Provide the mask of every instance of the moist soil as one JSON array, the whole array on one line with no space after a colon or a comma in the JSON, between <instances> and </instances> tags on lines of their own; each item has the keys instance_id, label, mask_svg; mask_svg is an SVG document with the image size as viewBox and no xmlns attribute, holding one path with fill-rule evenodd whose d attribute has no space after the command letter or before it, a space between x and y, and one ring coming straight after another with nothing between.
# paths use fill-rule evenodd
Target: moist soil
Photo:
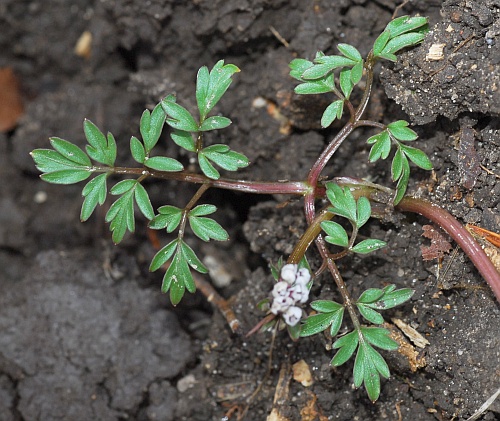
<instances>
[{"instance_id":1,"label":"moist soil","mask_svg":"<svg viewBox=\"0 0 500 421\"><path fill-rule=\"evenodd\" d=\"M398 318L428 340L419 347L400 331L403 352L386 354L392 377L383 381L380 399L374 403L352 385L352 362L334 369L330 366L332 338L320 335L293 343L284 332L263 333L248 337L232 333L222 315L199 293L188 296L175 309L160 291L162 273L147 272L154 250L146 234L146 221L139 219L137 229L118 246L113 246L104 218L108 202L85 224L80 224L81 185L55 186L41 182L28 151L49 146L48 136L58 136L84 146L82 120L88 118L117 138L120 165L134 165L127 148L131 135L137 135L140 113L173 91L183 105L195 110L194 83L197 68L224 59L242 70L216 110L234 121L217 139L246 154L252 163L237 177L258 180L302 179L338 126L322 131L318 120L326 104L320 97L300 98L292 94L294 83L288 75L288 63L295 57L312 58L317 50L335 54L335 44L348 41L365 55L400 3L392 0L285 1L281 0L182 1L166 0L114 0L36 1L3 0L0 6L0 67L12 69L20 84L25 111L14 128L0 134L0 420L51 420L449 420L468 419L500 386L500 306L482 278L460 249L439 260L423 261L420 246L429 244L422 235L427 219L405 214L389 222L371 221L362 234L387 241L389 246L368 257L339 260L341 272L355 296L365 289L391 283L416 290L411 302L384 315L390 330ZM378 72L367 117L386 123L399 119L411 120L421 139L416 144L432 158L434 172L413 170L408 192L437 202L461 221L499 232L500 220L500 3L496 0L406 1L396 13L428 15L431 29L422 45L401 55L396 64L388 64ZM217 220L230 229L231 242L212 245L187 237L189 244L213 264L211 280L232 305L244 333L264 317L255 305L268 295L273 283L267 265L288 254L305 227L301 202L292 198L210 191L205 198L218 206ZM368 164L366 138L374 132L359 130L339 149L325 176L370 177L370 181L391 185L387 163ZM155 208L166 203L184 207L196 187L148 180L147 186ZM330 279L319 276L311 292L314 298L341 299ZM189 162L164 135L159 152ZM298 379L296 363L303 360L313 379L303 385ZM496 402L479 419L500 420L500 403ZM85 32L93 37L78 55L74 47Z\"/></svg>"}]
</instances>

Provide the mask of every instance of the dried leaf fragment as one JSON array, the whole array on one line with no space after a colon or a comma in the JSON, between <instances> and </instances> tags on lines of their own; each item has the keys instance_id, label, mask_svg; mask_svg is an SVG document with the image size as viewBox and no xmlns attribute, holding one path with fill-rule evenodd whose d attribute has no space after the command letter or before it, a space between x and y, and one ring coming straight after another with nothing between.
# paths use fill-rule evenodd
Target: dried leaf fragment
<instances>
[{"instance_id":1,"label":"dried leaf fragment","mask_svg":"<svg viewBox=\"0 0 500 421\"><path fill-rule=\"evenodd\" d=\"M5 68L0 68L0 132L6 132L13 129L16 125L18 120L24 112L20 90L19 82L13 71L9 66Z\"/></svg>"},{"instance_id":2,"label":"dried leaf fragment","mask_svg":"<svg viewBox=\"0 0 500 421\"><path fill-rule=\"evenodd\" d=\"M448 238L446 238L443 232L430 225L423 225L423 231L422 236L429 238L431 242L430 246L421 245L422 258L425 260L442 259L446 253L448 253L452 248Z\"/></svg>"}]
</instances>

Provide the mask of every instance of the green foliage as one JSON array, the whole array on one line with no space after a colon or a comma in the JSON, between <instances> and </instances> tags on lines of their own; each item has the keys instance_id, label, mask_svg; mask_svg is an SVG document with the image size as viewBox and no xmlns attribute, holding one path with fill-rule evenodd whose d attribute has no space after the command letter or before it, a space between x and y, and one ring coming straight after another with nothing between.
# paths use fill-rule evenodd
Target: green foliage
<instances>
[{"instance_id":1,"label":"green foliage","mask_svg":"<svg viewBox=\"0 0 500 421\"><path fill-rule=\"evenodd\" d=\"M148 176L193 181L191 173L166 174L185 170L182 163L172 157L152 155L165 125L169 126L169 135L175 145L196 156L200 171L205 177L202 182L212 184L221 177L219 170L236 171L249 165L249 158L224 144L206 144L206 138L211 136L210 132L228 127L232 121L223 115L210 115L231 84L238 67L220 60L210 70L206 67L199 68L196 80L196 114L179 104L175 95L168 95L150 111L145 109L139 121L140 138L131 136L129 152L140 168L116 168L117 146L112 133L103 134L89 119L83 123L87 144L84 150L66 140L55 137L50 138L52 149L36 149L31 153L43 181L59 184L71 184L86 180L97 173L82 189L83 201L80 217L82 221L88 220L98 205L103 205L107 197L109 175L117 173L138 177L117 182L109 191L116 198L105 215L115 243L121 242L127 231L134 232L136 208L148 220L150 229L163 230L170 234L177 230L177 236L157 252L150 264L151 272L165 267L161 290L169 295L174 306L179 303L186 291L193 293L196 288L193 271L205 274L208 270L184 238L187 224L195 236L204 241L227 241L229 234L216 220L208 216L216 212L216 207L209 204L196 204L205 187L183 208L167 204L159 207L156 216L143 182ZM355 329L334 341L333 348L337 350L331 361L332 366L342 365L355 355L353 374L355 387L364 385L371 400L375 401L380 395L380 377L387 378L390 373L384 358L376 349L395 350L398 344L391 339L387 330L379 327L360 325L357 312L369 323L380 326L384 321L380 311L400 305L411 298L413 291L405 288L397 290L394 284L381 289L371 288L363 292L356 301L344 294L344 305L328 300L316 300L310 304L314 312L301 323L286 326L292 340L325 332L333 338L340 332L346 307ZM333 98L321 116L321 127L326 128L342 118L345 108L349 113L349 122L345 127L352 129L364 125L377 126L381 124L361 120L370 87L368 83L358 109L350 101L354 89L367 72L366 82L372 81L374 64L380 59L397 60L396 53L421 42L427 30L427 18L403 16L389 23L377 39L365 60L354 46L342 43L338 45L339 55L326 55L319 51L313 61L297 58L290 63L290 75L301 83L294 89L297 94L330 94ZM385 241L367 238L356 243L357 232L369 220L371 213L370 201L364 197L355 199L350 189L328 181L325 185L330 204L320 225L325 234L325 242L345 249L341 253L324 255L324 263L330 264L349 253L366 254L385 246ZM430 170L433 165L423 151L408 145L419 137L403 119L384 126L383 130L368 139L370 162L388 158L395 146L391 167L391 178L397 183L394 205L405 195L410 175L410 161L422 169ZM346 128L328 147L332 149L319 157L308 179L314 179L314 171L318 168L316 180L338 146L350 133ZM293 284L284 276L273 295L285 291L300 295L303 284ZM312 272L304 253L314 239L300 244L304 249L298 267ZM335 215L347 219L352 227L350 233L340 224L330 219ZM284 318L268 322L267 326L284 326L285 311L270 309ZM271 270L274 278L279 282L282 259ZM297 323L303 310L299 306L292 314ZM304 299L294 298L294 304L305 303L309 297L304 295ZM310 224L311 231L317 236L318 225ZM261 302L269 309L270 297ZM314 282L312 278L306 286L309 290ZM310 182L312 188L323 187Z\"/></svg>"},{"instance_id":2,"label":"green foliage","mask_svg":"<svg viewBox=\"0 0 500 421\"><path fill-rule=\"evenodd\" d=\"M335 214L348 219L356 230L365 224L370 217L371 213L371 206L369 201L366 197L361 197L356 201L349 188L347 187L342 188L333 182L326 183L326 193L332 207L327 209ZM353 246L349 246L354 240L349 241L348 235L345 229L338 223L331 221L322 221L321 227L327 235L325 241L332 244L346 248L355 253L362 254L366 254L372 252L385 246L386 242L376 239L366 239Z\"/></svg>"},{"instance_id":3,"label":"green foliage","mask_svg":"<svg viewBox=\"0 0 500 421\"><path fill-rule=\"evenodd\" d=\"M364 62L362 56L356 48L347 44L339 44L337 47L342 55L325 56L322 52L318 52L313 62L303 59L294 59L290 64L290 75L302 83L295 87L296 94L318 94L332 92L336 94L339 98L331 103L325 110L321 119L321 125L325 128L330 126L335 119L341 119L344 106L344 101L349 98L355 85L361 80L363 74ZM335 85L335 77L333 72L340 69L339 82L342 94L338 91Z\"/></svg>"},{"instance_id":4,"label":"green foliage","mask_svg":"<svg viewBox=\"0 0 500 421\"><path fill-rule=\"evenodd\" d=\"M198 153L198 159L200 167L206 176L212 179L216 179L220 178L220 174L211 163L213 163L226 170L231 171L235 171L241 168L243 168L249 165L248 158L244 155L231 150L227 145L217 144L206 147Z\"/></svg>"},{"instance_id":5,"label":"green foliage","mask_svg":"<svg viewBox=\"0 0 500 421\"><path fill-rule=\"evenodd\" d=\"M131 232L135 231L134 200L143 215L150 220L154 218L154 212L147 192L144 187L140 184L138 180L122 180L113 186L109 193L121 196L112 204L105 217L106 222L110 223L110 229L112 232L112 238L115 243L121 242L127 230Z\"/></svg>"},{"instance_id":6,"label":"green foliage","mask_svg":"<svg viewBox=\"0 0 500 421\"><path fill-rule=\"evenodd\" d=\"M170 136L177 145L190 152L196 153L201 171L210 179L220 179L220 174L214 164L228 171L236 171L249 165L249 161L243 154L233 151L226 145L219 144L203 147L202 136L204 132L226 128L231 124L231 120L223 116L208 116L208 114L219 101L232 82L232 76L240 70L232 64L225 65L223 60L219 60L209 72L207 67L203 67L198 71L196 87L196 97L199 114L198 122L189 111L177 103L174 95L169 95L162 100L161 105L166 115L166 122L173 130ZM160 169L165 172L169 169ZM149 166L155 169L161 168ZM171 171L176 171L175 167ZM193 138L197 139L196 143Z\"/></svg>"},{"instance_id":7,"label":"green foliage","mask_svg":"<svg viewBox=\"0 0 500 421\"><path fill-rule=\"evenodd\" d=\"M196 88L196 96L198 107L200 114L200 121L203 122L208 114L227 90L232 82L231 76L240 71L237 66L230 64L224 65L224 61L220 60L215 64L209 73L207 67L202 67L198 72Z\"/></svg>"},{"instance_id":8,"label":"green foliage","mask_svg":"<svg viewBox=\"0 0 500 421\"><path fill-rule=\"evenodd\" d=\"M58 184L73 184L88 179L94 170L90 159L85 152L75 145L65 140L55 137L51 137L50 142L54 149L36 149L30 152L38 170L42 172L41 179L47 182Z\"/></svg>"},{"instance_id":9,"label":"green foliage","mask_svg":"<svg viewBox=\"0 0 500 421\"><path fill-rule=\"evenodd\" d=\"M212 239L219 241L225 241L230 237L225 229L213 219L202 217L202 215L206 215L214 213L216 211L216 207L212 205L201 205L196 207L188 213L188 218L190 226L194 234L201 239L206 242Z\"/></svg>"},{"instance_id":10,"label":"green foliage","mask_svg":"<svg viewBox=\"0 0 500 421\"><path fill-rule=\"evenodd\" d=\"M365 319L375 324L382 324L384 321L381 315L375 310L383 310L392 308L405 302L410 299L414 292L413 290L406 288L395 290L395 285L391 284L382 289L378 289L374 288L366 290L358 299L356 303L358 309Z\"/></svg>"},{"instance_id":11,"label":"green foliage","mask_svg":"<svg viewBox=\"0 0 500 421\"><path fill-rule=\"evenodd\" d=\"M353 372L354 383L355 387L360 387L363 383L370 399L375 402L380 394L380 377L388 378L390 374L387 364L382 356L374 347L389 351L398 350L398 343L391 339L389 330L379 327L361 326L353 331L337 339L333 344L333 348L338 350L331 361L331 365L337 367L348 361L357 349ZM368 306L370 303L391 301L389 294L395 292L398 298L392 301L401 303L412 297L405 289L394 291L395 285L390 285L382 290L370 289L364 292L357 302L358 310L369 322L377 324L384 323L381 315Z\"/></svg>"},{"instance_id":12,"label":"green foliage","mask_svg":"<svg viewBox=\"0 0 500 421\"><path fill-rule=\"evenodd\" d=\"M394 199L394 204L397 204L403 198L407 188L410 174L410 169L408 159L421 168L427 170L432 169L432 163L425 153L419 149L404 144L404 142L410 142L416 140L418 137L417 133L408 127L408 122L402 120L388 124L386 129L368 139L367 143L372 145L369 154L369 158L370 162L374 162L380 159L386 159L389 155L392 144L396 145L396 151L391 166L391 175L393 180L398 182L396 189L396 195Z\"/></svg>"},{"instance_id":13,"label":"green foliage","mask_svg":"<svg viewBox=\"0 0 500 421\"><path fill-rule=\"evenodd\" d=\"M335 119L340 119L342 116L344 104L344 100L338 100L331 103L325 110L322 116L321 121L321 126L324 128L328 127L332 124Z\"/></svg>"},{"instance_id":14,"label":"green foliage","mask_svg":"<svg viewBox=\"0 0 500 421\"><path fill-rule=\"evenodd\" d=\"M190 268L200 273L205 274L208 270L199 259L191 248L181 238L177 238L169 243L156 253L150 265L150 271L156 271L170 260L170 263L164 275L162 285L162 292L166 293L170 290L170 298L173 305L177 305L183 297L186 289L192 293L196 290L194 279L192 274Z\"/></svg>"},{"instance_id":15,"label":"green foliage","mask_svg":"<svg viewBox=\"0 0 500 421\"><path fill-rule=\"evenodd\" d=\"M88 144L86 150L89 157L95 161L106 165L110 167L114 166L117 150L115 139L109 131L106 137L104 135L91 121L86 119L84 122L84 131Z\"/></svg>"},{"instance_id":16,"label":"green foliage","mask_svg":"<svg viewBox=\"0 0 500 421\"><path fill-rule=\"evenodd\" d=\"M427 18L423 17L414 17L402 16L391 21L383 32L376 40L373 47L373 55L377 58L383 58L392 61L397 61L396 53L405 48L413 46L423 41L427 28Z\"/></svg>"},{"instance_id":17,"label":"green foliage","mask_svg":"<svg viewBox=\"0 0 500 421\"><path fill-rule=\"evenodd\" d=\"M333 337L337 334L340 329L342 323L345 307L340 304L333 301L321 300L314 301L310 304L313 309L318 312L318 314L312 315L307 318L301 327L300 336L304 337L314 335L323 331L330 327L329 334Z\"/></svg>"},{"instance_id":18,"label":"green foliage","mask_svg":"<svg viewBox=\"0 0 500 421\"><path fill-rule=\"evenodd\" d=\"M86 221L91 215L96 208L97 204L102 205L106 199L107 195L107 180L108 174L104 173L106 174L101 174L89 181L85 186L82 192L82 194L85 198L82 205L80 217L81 221Z\"/></svg>"}]
</instances>

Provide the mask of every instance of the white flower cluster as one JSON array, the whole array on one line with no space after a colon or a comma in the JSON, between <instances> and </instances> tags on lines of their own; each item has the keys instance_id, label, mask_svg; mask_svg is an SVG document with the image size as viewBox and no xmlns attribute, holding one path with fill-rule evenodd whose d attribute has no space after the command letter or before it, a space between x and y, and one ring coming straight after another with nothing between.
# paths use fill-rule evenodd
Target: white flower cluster
<instances>
[{"instance_id":1,"label":"white flower cluster","mask_svg":"<svg viewBox=\"0 0 500 421\"><path fill-rule=\"evenodd\" d=\"M309 270L305 268L298 269L298 264L287 264L282 267L279 280L274 286L272 293L273 301L271 307L271 312L275 314L281 314L286 324L290 326L294 326L298 323L302 316L302 309L294 304L300 303L303 304L308 300L309 292L307 285L311 277Z\"/></svg>"}]
</instances>

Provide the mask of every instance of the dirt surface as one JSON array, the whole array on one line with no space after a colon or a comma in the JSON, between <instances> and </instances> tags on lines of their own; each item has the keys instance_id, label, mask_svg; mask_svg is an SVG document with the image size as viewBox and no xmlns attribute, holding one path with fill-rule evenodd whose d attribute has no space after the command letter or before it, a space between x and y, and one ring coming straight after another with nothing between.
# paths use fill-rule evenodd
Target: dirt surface
<instances>
[{"instance_id":1,"label":"dirt surface","mask_svg":"<svg viewBox=\"0 0 500 421\"><path fill-rule=\"evenodd\" d=\"M422 260L420 245L429 242L421 236L426 219L409 214L391 223L371 221L362 234L385 240L391 246L367 257L342 260L339 266L354 295L368 287L380 287L387 282L417 290L410 303L384 314L391 330L394 317L416 329L430 343L419 349L408 341L405 354L387 354L393 377L383 382L380 400L372 405L364 391L352 388L352 362L333 370L329 364L333 354L329 337L313 337L292 343L284 333L276 336L269 373L270 333L247 338L232 334L222 316L199 294L188 296L175 310L160 292L161 273L149 274L147 268L154 251L145 234L145 221L119 246L112 245L101 208L86 224L80 224L81 186L54 186L41 182L28 152L48 145L48 137L55 135L84 145L82 122L87 117L117 138L120 164L133 165L127 146L131 135L137 135L140 114L168 93L175 92L182 104L194 110L194 81L197 69L223 58L242 70L216 110L230 117L234 124L220 134L221 140L247 155L253 163L238 176L255 180L302 179L336 128L320 131L318 122L325 103L292 95L294 83L288 75L288 64L295 56L311 58L318 49L331 54L336 43L349 42L366 54L398 5L394 0L283 1L257 0L206 1L141 0L5 1L0 3L0 68L11 67L21 84L25 110L16 127L0 136L0 420L235 420L245 410L247 420L314 420L467 420L500 386L500 306L461 250L441 262ZM497 0L407 1L399 13L428 15L431 29L423 45L403 54L397 64L385 66L376 82L367 116L387 123L403 117L413 121L421 139L417 144L432 158L434 173L414 170L408 191L438 203L459 219L498 232L500 224L500 129L499 116L500 4ZM230 230L231 242L212 246L188 238L188 242L220 267L215 282L233 280L219 291L229 299L245 331L263 318L255 305L268 294L273 283L266 264L288 254L305 227L300 200L284 204L284 197L259 197L213 191L206 198L219 207L218 220ZM370 176L373 182L391 185L387 164L367 165L369 131L358 131L341 147L326 175ZM192 187L154 182L147 184L155 207L165 204L184 206L194 191ZM306 386L292 379L292 365L303 359L312 373L312 385ZM321 277L312 289L313 297L340 299L329 279ZM92 36L90 50L75 54L74 46L87 30ZM500 404L496 401L480 420L500 420ZM165 137L160 149L174 157L178 150ZM278 107L279 114L258 106L262 99Z\"/></svg>"}]
</instances>

